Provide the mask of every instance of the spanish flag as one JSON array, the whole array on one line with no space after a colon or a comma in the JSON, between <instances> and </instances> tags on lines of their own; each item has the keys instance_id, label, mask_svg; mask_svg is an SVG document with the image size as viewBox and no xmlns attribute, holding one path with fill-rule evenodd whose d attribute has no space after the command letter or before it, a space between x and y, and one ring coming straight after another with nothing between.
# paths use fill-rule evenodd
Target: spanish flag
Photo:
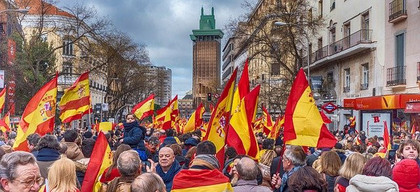
<instances>
[{"instance_id":1,"label":"spanish flag","mask_svg":"<svg viewBox=\"0 0 420 192\"><path fill-rule=\"evenodd\" d=\"M220 96L213 112L209 121L205 136L204 136L203 140L208 140L213 142L216 147L216 156L219 161L220 165L224 165L224 150L226 135L226 131L228 124L230 115L230 111L232 103L232 99L234 88L235 81L237 73L237 67L233 73L226 85Z\"/></svg>"},{"instance_id":2,"label":"spanish flag","mask_svg":"<svg viewBox=\"0 0 420 192\"><path fill-rule=\"evenodd\" d=\"M280 134L280 130L282 126L283 128L284 122L284 117L283 117L279 115L274 125L271 130L269 136L268 134L268 138L273 139L274 139L274 140L278 138Z\"/></svg>"},{"instance_id":3,"label":"spanish flag","mask_svg":"<svg viewBox=\"0 0 420 192\"><path fill-rule=\"evenodd\" d=\"M115 129L116 124L115 124L111 122L102 122L98 123L94 125L94 129L98 132L103 131L103 132L107 132Z\"/></svg>"},{"instance_id":4,"label":"spanish flag","mask_svg":"<svg viewBox=\"0 0 420 192\"><path fill-rule=\"evenodd\" d=\"M384 140L384 146L387 151L391 149L391 145L389 132L388 131L387 123L388 122L384 121L384 132L383 136Z\"/></svg>"},{"instance_id":5,"label":"spanish flag","mask_svg":"<svg viewBox=\"0 0 420 192\"><path fill-rule=\"evenodd\" d=\"M153 115L154 109L154 94L152 94L144 100L139 103L132 109L132 113L140 120L144 119L146 117Z\"/></svg>"},{"instance_id":6,"label":"spanish flag","mask_svg":"<svg viewBox=\"0 0 420 192\"><path fill-rule=\"evenodd\" d=\"M173 181L172 192L192 192L190 191L199 192L210 192L208 191L217 192L233 192L232 187L228 178L222 174L219 170L209 170L205 169L201 170L195 170L183 169L175 176Z\"/></svg>"},{"instance_id":7,"label":"spanish flag","mask_svg":"<svg viewBox=\"0 0 420 192\"><path fill-rule=\"evenodd\" d=\"M186 133L194 131L199 128L202 124L203 120L202 118L205 111L204 107L202 103L200 103L200 104L197 108L194 113L193 112L187 123L183 128L183 129L182 133Z\"/></svg>"},{"instance_id":8,"label":"spanish flag","mask_svg":"<svg viewBox=\"0 0 420 192\"><path fill-rule=\"evenodd\" d=\"M4 119L0 120L0 130L4 133L5 133L9 131L10 131L10 115L9 113L5 113L7 114L2 118Z\"/></svg>"},{"instance_id":9,"label":"spanish flag","mask_svg":"<svg viewBox=\"0 0 420 192\"><path fill-rule=\"evenodd\" d=\"M259 150L258 144L253 131L252 124L252 120L255 116L255 111L257 107L257 100L260 89L259 85L250 92L250 93L245 96L240 103L240 105L236 109L232 109L234 112L230 120L230 125L228 129L228 133L227 145L228 145L236 149L237 153L242 155L245 154L256 159L258 154Z\"/></svg>"},{"instance_id":10,"label":"spanish flag","mask_svg":"<svg viewBox=\"0 0 420 192\"><path fill-rule=\"evenodd\" d=\"M103 132L100 132L94 146L92 154L88 164L85 176L82 185L81 191L86 192L95 192L99 191L101 184L99 180L101 174L103 174L104 170L110 166L112 161L112 153L106 138Z\"/></svg>"},{"instance_id":11,"label":"spanish flag","mask_svg":"<svg viewBox=\"0 0 420 192\"><path fill-rule=\"evenodd\" d=\"M6 87L4 87L2 91L0 93L0 112L3 110L6 98Z\"/></svg>"},{"instance_id":12,"label":"spanish flag","mask_svg":"<svg viewBox=\"0 0 420 192\"><path fill-rule=\"evenodd\" d=\"M155 118L156 124L161 124L162 127L161 128L165 130L170 129L174 126L176 121L178 118L179 111L178 106L178 102L177 95L176 95L173 100L172 100L163 108L157 111L157 114Z\"/></svg>"},{"instance_id":13,"label":"spanish flag","mask_svg":"<svg viewBox=\"0 0 420 192\"><path fill-rule=\"evenodd\" d=\"M264 127L263 132L268 136L271 131L273 126L273 124L271 116L265 107L264 106L262 107L263 111L263 125Z\"/></svg>"},{"instance_id":14,"label":"spanish flag","mask_svg":"<svg viewBox=\"0 0 420 192\"><path fill-rule=\"evenodd\" d=\"M59 103L60 114L60 118L63 123L67 123L82 118L82 116L91 112L90 96L89 83L89 72L81 74L81 75L70 88L66 89Z\"/></svg>"},{"instance_id":15,"label":"spanish flag","mask_svg":"<svg viewBox=\"0 0 420 192\"><path fill-rule=\"evenodd\" d=\"M320 148L323 147L333 148L337 141L333 135L328 130L314 101L310 87L304 73L303 69L300 69L292 86L286 107L285 113L284 134L284 140L286 144Z\"/></svg>"},{"instance_id":16,"label":"spanish flag","mask_svg":"<svg viewBox=\"0 0 420 192\"><path fill-rule=\"evenodd\" d=\"M26 140L28 135L33 133L37 133L42 136L53 131L54 126L55 122L56 102L57 88L57 74L53 79L44 85L32 98L27 105L22 115L17 131L17 135L13 147L14 150L29 151Z\"/></svg>"}]
</instances>

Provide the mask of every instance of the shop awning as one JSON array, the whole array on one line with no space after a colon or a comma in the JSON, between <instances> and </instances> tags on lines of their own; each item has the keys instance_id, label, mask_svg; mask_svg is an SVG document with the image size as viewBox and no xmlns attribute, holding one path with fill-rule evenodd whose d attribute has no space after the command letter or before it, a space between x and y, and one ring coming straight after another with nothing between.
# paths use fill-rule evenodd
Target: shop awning
<instances>
[{"instance_id":1,"label":"shop awning","mask_svg":"<svg viewBox=\"0 0 420 192\"><path fill-rule=\"evenodd\" d=\"M405 107L404 113L420 113L420 102L407 102L406 105L406 109Z\"/></svg>"},{"instance_id":2,"label":"shop awning","mask_svg":"<svg viewBox=\"0 0 420 192\"><path fill-rule=\"evenodd\" d=\"M366 97L358 98L344 99L343 102L343 107L346 108L354 109L359 110L373 110L396 109L406 109L406 103L409 102L420 102L420 94L397 94L393 95L388 95L380 96Z\"/></svg>"}]
</instances>

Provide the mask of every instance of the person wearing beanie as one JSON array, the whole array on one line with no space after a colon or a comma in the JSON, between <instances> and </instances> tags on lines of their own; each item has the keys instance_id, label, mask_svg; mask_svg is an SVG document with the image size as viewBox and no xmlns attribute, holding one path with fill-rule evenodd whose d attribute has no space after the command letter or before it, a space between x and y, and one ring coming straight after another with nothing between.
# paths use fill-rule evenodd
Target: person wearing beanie
<instances>
[{"instance_id":1,"label":"person wearing beanie","mask_svg":"<svg viewBox=\"0 0 420 192\"><path fill-rule=\"evenodd\" d=\"M399 190L401 192L420 192L420 190L418 186L419 180L420 182L420 172L419 167L416 161L411 159L403 159L395 165L392 171L392 179L398 184Z\"/></svg>"},{"instance_id":2,"label":"person wearing beanie","mask_svg":"<svg viewBox=\"0 0 420 192\"><path fill-rule=\"evenodd\" d=\"M216 151L215 145L210 141L203 141L198 144L197 147L196 157L192 161L190 165L189 169L182 169L175 177L173 183L172 189L182 190L186 190L186 191L190 188L199 187L203 187L215 184L217 183L218 185L217 191L233 191L228 177L226 177L223 173L219 171L221 165L215 155Z\"/></svg>"}]
</instances>

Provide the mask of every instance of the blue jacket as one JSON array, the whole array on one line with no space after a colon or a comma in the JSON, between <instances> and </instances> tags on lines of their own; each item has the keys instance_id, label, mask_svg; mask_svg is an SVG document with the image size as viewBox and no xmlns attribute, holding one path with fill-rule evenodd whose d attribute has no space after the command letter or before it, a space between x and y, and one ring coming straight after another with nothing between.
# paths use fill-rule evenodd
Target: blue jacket
<instances>
[{"instance_id":1,"label":"blue jacket","mask_svg":"<svg viewBox=\"0 0 420 192\"><path fill-rule=\"evenodd\" d=\"M146 130L144 128L142 129L136 121L135 122L129 123L124 123L124 132L123 143L128 145L133 149L137 149L145 151L146 150L144 142L145 132L142 130Z\"/></svg>"},{"instance_id":2,"label":"blue jacket","mask_svg":"<svg viewBox=\"0 0 420 192\"><path fill-rule=\"evenodd\" d=\"M169 192L170 192L173 184L173 180L175 176L181 169L181 167L178 161L176 160L175 160L172 165L170 169L165 173L163 171L160 165L157 165L156 168L156 172L162 179L163 180L166 187L166 191Z\"/></svg>"}]
</instances>

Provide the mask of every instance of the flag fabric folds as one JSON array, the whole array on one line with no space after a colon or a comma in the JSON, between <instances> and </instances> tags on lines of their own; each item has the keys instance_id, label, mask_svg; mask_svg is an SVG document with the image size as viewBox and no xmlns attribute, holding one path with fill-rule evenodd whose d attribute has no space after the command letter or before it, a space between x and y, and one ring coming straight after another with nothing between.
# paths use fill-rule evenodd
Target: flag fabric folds
<instances>
[{"instance_id":1,"label":"flag fabric folds","mask_svg":"<svg viewBox=\"0 0 420 192\"><path fill-rule=\"evenodd\" d=\"M55 122L56 102L57 90L57 74L53 79L45 84L31 99L27 105L22 115L17 131L17 135L13 147L14 151L15 150L29 151L27 144L26 140L27 136L33 133L37 133L42 136L53 131L54 126Z\"/></svg>"},{"instance_id":2,"label":"flag fabric folds","mask_svg":"<svg viewBox=\"0 0 420 192\"><path fill-rule=\"evenodd\" d=\"M91 112L90 96L89 83L89 74L90 73L86 72L80 75L80 76L74 83L70 88L66 89L59 103L60 114L60 118L63 123L67 123L82 118L82 116Z\"/></svg>"},{"instance_id":3,"label":"flag fabric folds","mask_svg":"<svg viewBox=\"0 0 420 192\"><path fill-rule=\"evenodd\" d=\"M200 103L200 104L197 108L194 113L191 114L191 116L186 124L183 128L183 129L182 133L186 133L194 131L199 128L202 124L203 120L202 118L205 111L204 107L202 103Z\"/></svg>"},{"instance_id":4,"label":"flag fabric folds","mask_svg":"<svg viewBox=\"0 0 420 192\"><path fill-rule=\"evenodd\" d=\"M158 125L159 128L166 130L174 127L175 125L175 123L178 119L179 112L178 105L178 96L176 95L166 106L158 110L155 119L155 125Z\"/></svg>"},{"instance_id":5,"label":"flag fabric folds","mask_svg":"<svg viewBox=\"0 0 420 192\"><path fill-rule=\"evenodd\" d=\"M257 106L257 100L260 89L259 85L244 97L237 108L233 108L232 110L234 113L230 120L230 124L227 135L228 135L227 144L232 147L235 148L238 154L245 154L256 159L258 155L259 149L258 144L253 131L252 125L252 121L255 116L255 110Z\"/></svg>"},{"instance_id":6,"label":"flag fabric folds","mask_svg":"<svg viewBox=\"0 0 420 192\"><path fill-rule=\"evenodd\" d=\"M391 149L391 145L389 132L388 131L387 123L388 122L384 121L384 132L383 136L384 140L384 146L386 150L387 151Z\"/></svg>"},{"instance_id":7,"label":"flag fabric folds","mask_svg":"<svg viewBox=\"0 0 420 192\"><path fill-rule=\"evenodd\" d=\"M151 115L153 115L154 109L154 94L152 94L144 100L139 103L132 109L132 113L140 120L141 120Z\"/></svg>"},{"instance_id":8,"label":"flag fabric folds","mask_svg":"<svg viewBox=\"0 0 420 192\"><path fill-rule=\"evenodd\" d=\"M219 191L228 192L233 192L229 179L225 176L218 170L209 170L205 169L201 170L195 170L183 169L175 176L171 192L188 192L192 191L197 192Z\"/></svg>"},{"instance_id":9,"label":"flag fabric folds","mask_svg":"<svg viewBox=\"0 0 420 192\"><path fill-rule=\"evenodd\" d=\"M301 67L292 86L286 107L285 113L284 132L284 140L286 144L313 147L334 147L337 141L334 136L330 133L325 125L320 113L313 98L311 90L302 68Z\"/></svg>"},{"instance_id":10,"label":"flag fabric folds","mask_svg":"<svg viewBox=\"0 0 420 192\"><path fill-rule=\"evenodd\" d=\"M95 192L99 191L101 184L99 180L100 176L102 175L106 168L110 167L112 160L112 153L106 138L103 132L100 132L94 146L93 151L88 164L84 179L82 185L81 191L86 192Z\"/></svg>"},{"instance_id":11,"label":"flag fabric folds","mask_svg":"<svg viewBox=\"0 0 420 192\"><path fill-rule=\"evenodd\" d=\"M8 112L3 118L3 119L0 120L0 129L3 133L3 135L7 135L6 132L10 131L10 117Z\"/></svg>"},{"instance_id":12,"label":"flag fabric folds","mask_svg":"<svg viewBox=\"0 0 420 192\"><path fill-rule=\"evenodd\" d=\"M230 111L232 103L232 99L234 88L235 81L237 73L237 67L233 73L229 80L226 84L224 89L221 94L209 121L205 136L204 136L203 140L207 140L211 141L215 144L216 148L216 156L219 161L220 165L224 165L224 150L226 135L226 129L228 125L230 115Z\"/></svg>"},{"instance_id":13,"label":"flag fabric folds","mask_svg":"<svg viewBox=\"0 0 420 192\"><path fill-rule=\"evenodd\" d=\"M3 109L5 104L6 96L6 87L4 87L2 91L0 93L0 111L1 113Z\"/></svg>"},{"instance_id":14,"label":"flag fabric folds","mask_svg":"<svg viewBox=\"0 0 420 192\"><path fill-rule=\"evenodd\" d=\"M262 120L264 128L263 131L266 135L269 135L270 131L271 132L273 125L272 119L271 116L265 107L264 106L262 107L263 111L263 118Z\"/></svg>"},{"instance_id":15,"label":"flag fabric folds","mask_svg":"<svg viewBox=\"0 0 420 192\"><path fill-rule=\"evenodd\" d=\"M280 134L280 130L282 126L283 128L284 122L284 117L280 116L279 116L276 121L271 130L269 136L268 134L268 138L273 139L274 139L274 140L278 138Z\"/></svg>"}]
</instances>

